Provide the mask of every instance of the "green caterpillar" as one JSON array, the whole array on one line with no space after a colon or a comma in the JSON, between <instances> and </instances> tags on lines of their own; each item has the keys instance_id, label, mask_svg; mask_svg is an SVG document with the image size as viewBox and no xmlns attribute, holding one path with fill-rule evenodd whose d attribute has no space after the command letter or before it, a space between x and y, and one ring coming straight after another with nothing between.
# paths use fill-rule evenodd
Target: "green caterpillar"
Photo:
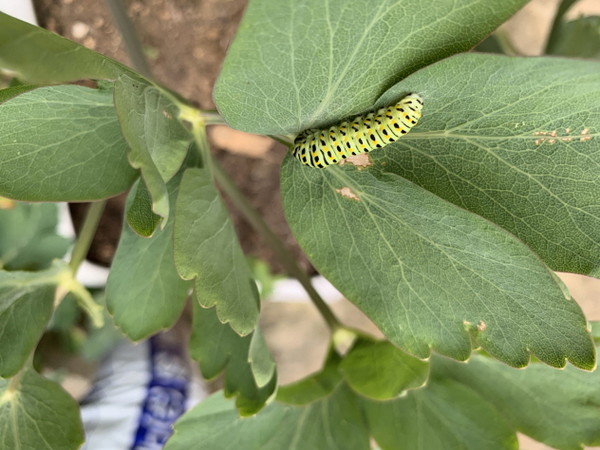
<instances>
[{"instance_id":1,"label":"green caterpillar","mask_svg":"<svg viewBox=\"0 0 600 450\"><path fill-rule=\"evenodd\" d=\"M303 131L296 137L292 151L293 155L304 164L312 167L323 168L336 163L350 156L361 154L387 145L394 142L407 133L416 125L422 114L423 100L418 94L410 94L395 104L353 119L344 121L327 129L311 129Z\"/></svg>"}]
</instances>

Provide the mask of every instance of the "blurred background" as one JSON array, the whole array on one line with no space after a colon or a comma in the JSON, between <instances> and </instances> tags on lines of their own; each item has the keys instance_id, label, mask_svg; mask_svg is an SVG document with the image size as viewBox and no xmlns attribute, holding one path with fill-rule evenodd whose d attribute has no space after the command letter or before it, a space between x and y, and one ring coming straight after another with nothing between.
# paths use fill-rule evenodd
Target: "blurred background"
<instances>
[{"instance_id":1,"label":"blurred background","mask_svg":"<svg viewBox=\"0 0 600 450\"><path fill-rule=\"evenodd\" d=\"M247 0L132 0L124 2L135 31L141 41L154 78L202 109L215 109L211 93L225 54L242 17ZM320 368L328 344L328 332L318 313L295 284L282 280L282 267L260 238L232 207L233 217L243 248L252 259L256 276L267 288L267 301L262 305L261 326L278 365L280 383L285 384L299 379ZM285 147L266 137L247 134L222 126L213 126L209 136L213 149L227 171L271 227L294 251L303 267L315 275L314 270L295 242L284 219L279 194L279 167L286 151ZM34 0L33 4L39 25L103 54L129 64L126 49L107 2L92 0ZM89 389L98 360L120 336L116 330L106 330L93 336L83 336L84 332L68 325L76 322L71 311L63 307L64 323L59 322L43 341L40 352L50 376L61 379L65 387L78 399ZM533 0L497 32L513 53L531 56L542 55L559 0ZM120 234L125 196L118 196L109 202L89 256L92 262L108 268L114 255ZM567 284L589 320L600 320L600 281L572 274L559 274ZM377 334L377 330L358 310L323 283L334 311L344 323ZM600 14L600 0L580 0L568 11L567 20ZM71 205L69 210L76 230L83 217L85 205ZM549 448L523 437L522 448L532 450ZM189 321L184 317L177 326L177 333L185 340ZM600 58L600 48L596 48L596 58Z\"/></svg>"}]
</instances>

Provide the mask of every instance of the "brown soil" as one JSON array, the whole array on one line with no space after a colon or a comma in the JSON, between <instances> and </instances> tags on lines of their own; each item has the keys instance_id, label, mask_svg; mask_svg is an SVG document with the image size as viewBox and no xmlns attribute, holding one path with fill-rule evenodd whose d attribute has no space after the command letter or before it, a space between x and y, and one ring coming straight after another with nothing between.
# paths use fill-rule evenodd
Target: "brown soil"
<instances>
[{"instance_id":1,"label":"brown soil","mask_svg":"<svg viewBox=\"0 0 600 450\"><path fill-rule=\"evenodd\" d=\"M246 4L246 0L133 0L127 2L129 15L142 42L154 76L159 82L182 95L192 103L204 109L214 109L212 90L228 46L234 35ZM292 249L305 267L311 267L295 242L283 216L279 191L279 165L286 151L282 145L265 138L259 138L220 126L221 130L210 133L215 153L227 171L272 228ZM36 0L35 5L40 25L103 54L128 64L129 60L119 32L115 27L106 3L93 0ZM89 254L89 259L108 266L115 252L121 230L124 195L110 200ZM281 267L269 249L265 248L260 238L239 214L233 209L233 218L245 253L267 261L275 272L282 272ZM81 221L86 205L73 204L71 210L76 227Z\"/></svg>"}]
</instances>

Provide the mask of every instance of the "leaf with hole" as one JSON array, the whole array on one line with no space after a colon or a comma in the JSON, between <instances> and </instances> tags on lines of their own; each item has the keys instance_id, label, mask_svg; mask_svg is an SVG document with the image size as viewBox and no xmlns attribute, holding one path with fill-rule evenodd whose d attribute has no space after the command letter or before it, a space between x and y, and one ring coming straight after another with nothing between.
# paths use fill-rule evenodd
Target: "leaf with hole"
<instances>
[{"instance_id":1,"label":"leaf with hole","mask_svg":"<svg viewBox=\"0 0 600 450\"><path fill-rule=\"evenodd\" d=\"M447 202L393 173L336 166L321 170L305 167L289 156L282 169L282 190L286 214L296 237L317 269L376 324L391 342L418 358L428 358L431 349L456 359L467 360L473 347L481 346L495 357L518 368L527 365L531 354L553 366L562 367L568 360L577 366L589 369L595 366L595 352L582 312L558 279L525 245L503 229L484 219ZM343 194L344 187L352 192L353 199Z\"/></svg>"}]
</instances>

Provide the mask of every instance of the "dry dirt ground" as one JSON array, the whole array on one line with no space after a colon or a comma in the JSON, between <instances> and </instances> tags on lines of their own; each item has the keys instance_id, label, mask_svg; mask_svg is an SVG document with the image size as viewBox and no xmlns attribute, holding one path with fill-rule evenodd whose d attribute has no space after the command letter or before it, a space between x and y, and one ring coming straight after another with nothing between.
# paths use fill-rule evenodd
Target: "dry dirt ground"
<instances>
[{"instance_id":1,"label":"dry dirt ground","mask_svg":"<svg viewBox=\"0 0 600 450\"><path fill-rule=\"evenodd\" d=\"M246 0L130 0L125 3L150 60L155 78L206 110L214 108L211 92L227 48L232 39L246 4ZM264 137L249 135L224 127L211 129L211 140L218 157L274 230L290 245L295 245L282 216L278 184L279 166L285 151L283 147ZM278 364L281 382L288 383L318 369L326 350L327 331L314 307L307 304L268 303L264 306L262 320L264 331ZM122 39L114 26L105 2L93 0L35 0L36 10L41 25L106 55L128 63ZM540 54L558 0L534 0L503 27L511 34L516 47L525 55ZM108 265L114 252L120 228L123 197L114 200L101 227L92 258ZM573 275L563 275L577 301L581 304L590 320L600 320L600 284L597 280ZM280 268L270 251L264 248L260 239L239 216L235 214L235 222L245 250L270 262L275 271ZM339 302L332 306L343 321L372 332L377 330L348 302ZM600 14L600 2L596 0L581 0L571 12L572 17L581 14ZM548 448L524 437L521 448L532 450ZM298 250L297 255L306 268L310 265ZM75 208L75 222L81 215L81 209Z\"/></svg>"}]
</instances>

